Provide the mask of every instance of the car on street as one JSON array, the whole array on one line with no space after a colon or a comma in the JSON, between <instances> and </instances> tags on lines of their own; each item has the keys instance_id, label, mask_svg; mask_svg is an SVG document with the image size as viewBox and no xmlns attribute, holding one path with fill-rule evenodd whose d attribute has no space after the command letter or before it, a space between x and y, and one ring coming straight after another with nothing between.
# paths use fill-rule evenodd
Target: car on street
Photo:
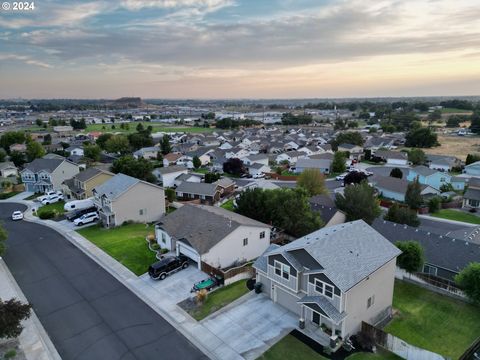
<instances>
[{"instance_id":1,"label":"car on street","mask_svg":"<svg viewBox=\"0 0 480 360\"><path fill-rule=\"evenodd\" d=\"M51 195L43 199L41 202L43 205L47 205L51 204L56 203L63 200L64 198L62 194L53 194L55 195Z\"/></svg>"},{"instance_id":2,"label":"car on street","mask_svg":"<svg viewBox=\"0 0 480 360\"><path fill-rule=\"evenodd\" d=\"M189 258L181 254L178 256L171 256L165 257L159 261L149 266L148 272L150 277L155 280L163 280L169 275L180 270L185 269L189 266Z\"/></svg>"},{"instance_id":3,"label":"car on street","mask_svg":"<svg viewBox=\"0 0 480 360\"><path fill-rule=\"evenodd\" d=\"M348 173L344 173L342 174L341 174L337 176L336 177L335 179L339 181L345 180L344 179L347 174Z\"/></svg>"},{"instance_id":4,"label":"car on street","mask_svg":"<svg viewBox=\"0 0 480 360\"><path fill-rule=\"evenodd\" d=\"M20 211L14 211L11 216L12 220L16 221L17 220L22 220L23 218L24 217L22 212Z\"/></svg>"},{"instance_id":5,"label":"car on street","mask_svg":"<svg viewBox=\"0 0 480 360\"><path fill-rule=\"evenodd\" d=\"M254 179L258 179L265 178L265 174L263 173L258 173L254 175L253 176Z\"/></svg>"},{"instance_id":6,"label":"car on street","mask_svg":"<svg viewBox=\"0 0 480 360\"><path fill-rule=\"evenodd\" d=\"M73 221L73 222L76 226L80 226L94 222L99 220L99 216L97 212L91 212L86 214L85 214L78 218Z\"/></svg>"}]
</instances>

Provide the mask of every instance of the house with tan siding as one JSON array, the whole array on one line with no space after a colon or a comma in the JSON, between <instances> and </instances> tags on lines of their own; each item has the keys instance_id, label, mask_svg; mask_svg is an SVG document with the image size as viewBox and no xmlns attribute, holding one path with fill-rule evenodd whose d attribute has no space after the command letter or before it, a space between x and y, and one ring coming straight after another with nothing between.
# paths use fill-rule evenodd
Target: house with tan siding
<instances>
[{"instance_id":1,"label":"house with tan siding","mask_svg":"<svg viewBox=\"0 0 480 360\"><path fill-rule=\"evenodd\" d=\"M102 184L114 176L114 174L107 171L92 167L85 170L76 175L71 179L64 181L64 193L68 199L74 199L81 200L89 198L93 196L93 189L98 186Z\"/></svg>"}]
</instances>

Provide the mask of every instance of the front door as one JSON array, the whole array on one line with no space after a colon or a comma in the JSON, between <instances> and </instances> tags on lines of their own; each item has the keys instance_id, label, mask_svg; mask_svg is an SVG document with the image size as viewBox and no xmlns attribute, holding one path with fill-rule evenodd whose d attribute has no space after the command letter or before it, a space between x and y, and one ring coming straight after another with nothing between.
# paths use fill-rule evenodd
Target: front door
<instances>
[{"instance_id":1,"label":"front door","mask_svg":"<svg viewBox=\"0 0 480 360\"><path fill-rule=\"evenodd\" d=\"M312 322L318 325L320 325L320 314L314 311L312 311Z\"/></svg>"}]
</instances>

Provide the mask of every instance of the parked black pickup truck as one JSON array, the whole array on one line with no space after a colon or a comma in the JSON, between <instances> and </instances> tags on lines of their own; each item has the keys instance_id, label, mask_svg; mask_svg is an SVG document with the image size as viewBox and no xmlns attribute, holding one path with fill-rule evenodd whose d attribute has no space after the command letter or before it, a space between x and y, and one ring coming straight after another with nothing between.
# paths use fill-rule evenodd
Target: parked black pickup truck
<instances>
[{"instance_id":1,"label":"parked black pickup truck","mask_svg":"<svg viewBox=\"0 0 480 360\"><path fill-rule=\"evenodd\" d=\"M148 272L151 278L155 280L161 280L165 279L167 275L188 267L189 266L188 259L189 258L183 255L178 255L180 256L175 256L167 257L153 264L149 267Z\"/></svg>"}]
</instances>

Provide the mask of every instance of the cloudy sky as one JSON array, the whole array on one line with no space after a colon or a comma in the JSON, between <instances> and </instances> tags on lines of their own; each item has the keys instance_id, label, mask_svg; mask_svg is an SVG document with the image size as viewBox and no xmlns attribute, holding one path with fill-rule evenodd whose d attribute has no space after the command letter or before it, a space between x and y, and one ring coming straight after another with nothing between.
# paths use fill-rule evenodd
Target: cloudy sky
<instances>
[{"instance_id":1,"label":"cloudy sky","mask_svg":"<svg viewBox=\"0 0 480 360\"><path fill-rule=\"evenodd\" d=\"M35 0L35 10L18 12L0 10L0 98L114 98L124 96L137 96L153 98L287 98L451 95L480 95L480 0L137 0Z\"/></svg>"}]
</instances>

